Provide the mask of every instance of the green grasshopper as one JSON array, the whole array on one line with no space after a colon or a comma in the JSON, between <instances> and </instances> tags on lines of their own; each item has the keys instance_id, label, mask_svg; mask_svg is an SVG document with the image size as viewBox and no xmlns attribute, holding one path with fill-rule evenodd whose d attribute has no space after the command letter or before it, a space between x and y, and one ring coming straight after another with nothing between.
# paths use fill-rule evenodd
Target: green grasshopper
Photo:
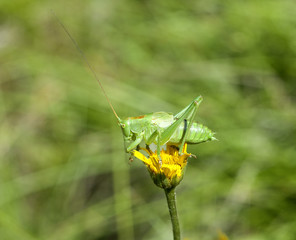
<instances>
[{"instance_id":1,"label":"green grasshopper","mask_svg":"<svg viewBox=\"0 0 296 240\"><path fill-rule=\"evenodd\" d=\"M202 97L200 96L195 99L185 108L175 115L164 112L157 112L135 117L129 117L123 120L116 116L123 133L126 151L130 152L138 146L143 139L147 146L153 143L157 145L157 153L160 154L161 146L168 143L180 146L179 151L181 152L185 143L196 144L208 141L215 140L214 133L204 125L193 121L196 114L198 107L202 101Z\"/></svg>"},{"instance_id":2,"label":"green grasshopper","mask_svg":"<svg viewBox=\"0 0 296 240\"><path fill-rule=\"evenodd\" d=\"M107 101L117 120L120 127L121 127L124 139L126 153L130 153L139 146L139 145L143 140L147 146L153 143L157 145L157 152L160 156L161 146L168 144L173 144L179 147L179 153L181 153L185 143L196 144L208 141L215 140L214 134L210 129L203 125L194 121L197 110L203 98L200 96L196 98L185 108L175 115L164 112L157 112L135 117L129 117L125 119L119 118L110 101L96 73L75 40L54 13L53 13L57 20L71 40L78 50L87 65L98 82Z\"/></svg>"}]
</instances>

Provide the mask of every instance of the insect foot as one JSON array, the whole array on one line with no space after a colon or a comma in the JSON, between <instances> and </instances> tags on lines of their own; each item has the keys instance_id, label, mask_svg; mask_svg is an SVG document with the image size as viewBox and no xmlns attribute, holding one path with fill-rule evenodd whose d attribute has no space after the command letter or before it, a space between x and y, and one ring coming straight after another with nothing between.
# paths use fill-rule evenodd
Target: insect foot
<instances>
[{"instance_id":1,"label":"insect foot","mask_svg":"<svg viewBox=\"0 0 296 240\"><path fill-rule=\"evenodd\" d=\"M129 159L129 164L131 165L133 161L134 161L132 156L130 156Z\"/></svg>"},{"instance_id":2,"label":"insect foot","mask_svg":"<svg viewBox=\"0 0 296 240\"><path fill-rule=\"evenodd\" d=\"M160 155L158 155L159 165L160 169L162 166L162 160Z\"/></svg>"}]
</instances>

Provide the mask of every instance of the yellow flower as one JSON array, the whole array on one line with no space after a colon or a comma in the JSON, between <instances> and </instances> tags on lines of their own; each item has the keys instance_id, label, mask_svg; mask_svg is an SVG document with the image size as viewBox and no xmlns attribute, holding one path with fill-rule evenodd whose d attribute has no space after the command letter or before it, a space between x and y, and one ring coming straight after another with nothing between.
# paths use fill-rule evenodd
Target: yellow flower
<instances>
[{"instance_id":1,"label":"yellow flower","mask_svg":"<svg viewBox=\"0 0 296 240\"><path fill-rule=\"evenodd\" d=\"M171 188L177 186L182 179L184 172L184 170L187 164L187 159L192 155L186 152L187 148L187 144L185 142L181 155L179 152L179 148L175 145L166 144L166 150L162 149L158 157L157 151L151 151L149 147L145 148L140 148L140 150L143 150L149 154L149 158L140 152L136 150L133 151L133 155L137 158L144 162L148 169L155 184L160 187L166 189Z\"/></svg>"}]
</instances>

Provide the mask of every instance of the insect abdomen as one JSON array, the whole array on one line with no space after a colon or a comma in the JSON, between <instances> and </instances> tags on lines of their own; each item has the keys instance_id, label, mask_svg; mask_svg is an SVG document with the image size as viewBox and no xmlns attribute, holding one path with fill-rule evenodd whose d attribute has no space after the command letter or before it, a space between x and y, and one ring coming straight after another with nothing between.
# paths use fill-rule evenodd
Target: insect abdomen
<instances>
[{"instance_id":1,"label":"insect abdomen","mask_svg":"<svg viewBox=\"0 0 296 240\"><path fill-rule=\"evenodd\" d=\"M214 134L210 129L205 126L201 124L195 123L193 123L190 129L186 130L189 131L189 132L185 140L185 142L191 144L195 144L208 141L214 140ZM169 141L171 143L180 143L180 142L182 138L183 134L185 134L184 127L184 125L188 125L187 124L184 120L184 123L177 128L175 132L172 136Z\"/></svg>"}]
</instances>

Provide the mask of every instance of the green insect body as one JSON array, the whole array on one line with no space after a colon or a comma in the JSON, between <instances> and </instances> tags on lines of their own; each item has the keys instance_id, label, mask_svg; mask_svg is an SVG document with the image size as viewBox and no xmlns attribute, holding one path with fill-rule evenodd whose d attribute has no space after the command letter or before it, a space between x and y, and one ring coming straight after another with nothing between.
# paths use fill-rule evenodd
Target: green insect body
<instances>
[{"instance_id":1,"label":"green insect body","mask_svg":"<svg viewBox=\"0 0 296 240\"><path fill-rule=\"evenodd\" d=\"M185 143L196 144L208 141L215 140L214 133L204 125L193 121L196 114L198 107L202 101L202 97L200 96L196 98L185 108L175 115L164 112L157 112L135 117L130 117L124 120L120 119L113 107L103 87L92 66L88 61L83 52L79 47L77 43L59 19L56 17L61 26L69 37L78 50L82 57L82 58L88 66L95 78L98 82L121 128L123 133L126 151L129 152L133 151L143 140L146 145L154 143L157 145L157 153L160 154L161 146L162 146L168 143L178 145L180 154Z\"/></svg>"},{"instance_id":2,"label":"green insect body","mask_svg":"<svg viewBox=\"0 0 296 240\"><path fill-rule=\"evenodd\" d=\"M126 151L130 152L138 146L142 141L146 144L149 145L153 143L157 145L158 152L160 152L160 146L168 143L172 144L179 145L181 150L185 142L191 144L196 144L208 141L215 140L214 134L208 127L193 121L197 109L202 100L201 95L180 112L174 116L174 115L164 112L158 112L136 117L132 117L122 120L118 118L119 124L121 126L123 133Z\"/></svg>"},{"instance_id":3,"label":"green insect body","mask_svg":"<svg viewBox=\"0 0 296 240\"><path fill-rule=\"evenodd\" d=\"M143 136L142 140L148 145L152 143L150 139L154 132L159 131L162 133L164 132L166 128L173 124L175 120L173 115L169 114L165 112L158 112L152 113L142 116L136 117L131 117L121 121L122 128L126 145L127 153L133 150L135 146L132 144L137 138L137 136ZM194 121L190 129L187 129L187 120L185 119L177 128L170 138L167 143L179 145L186 130L189 132L184 141L189 144L196 144L204 142L214 140L214 133L207 127ZM153 143L157 144L158 140L156 137L153 142Z\"/></svg>"}]
</instances>

